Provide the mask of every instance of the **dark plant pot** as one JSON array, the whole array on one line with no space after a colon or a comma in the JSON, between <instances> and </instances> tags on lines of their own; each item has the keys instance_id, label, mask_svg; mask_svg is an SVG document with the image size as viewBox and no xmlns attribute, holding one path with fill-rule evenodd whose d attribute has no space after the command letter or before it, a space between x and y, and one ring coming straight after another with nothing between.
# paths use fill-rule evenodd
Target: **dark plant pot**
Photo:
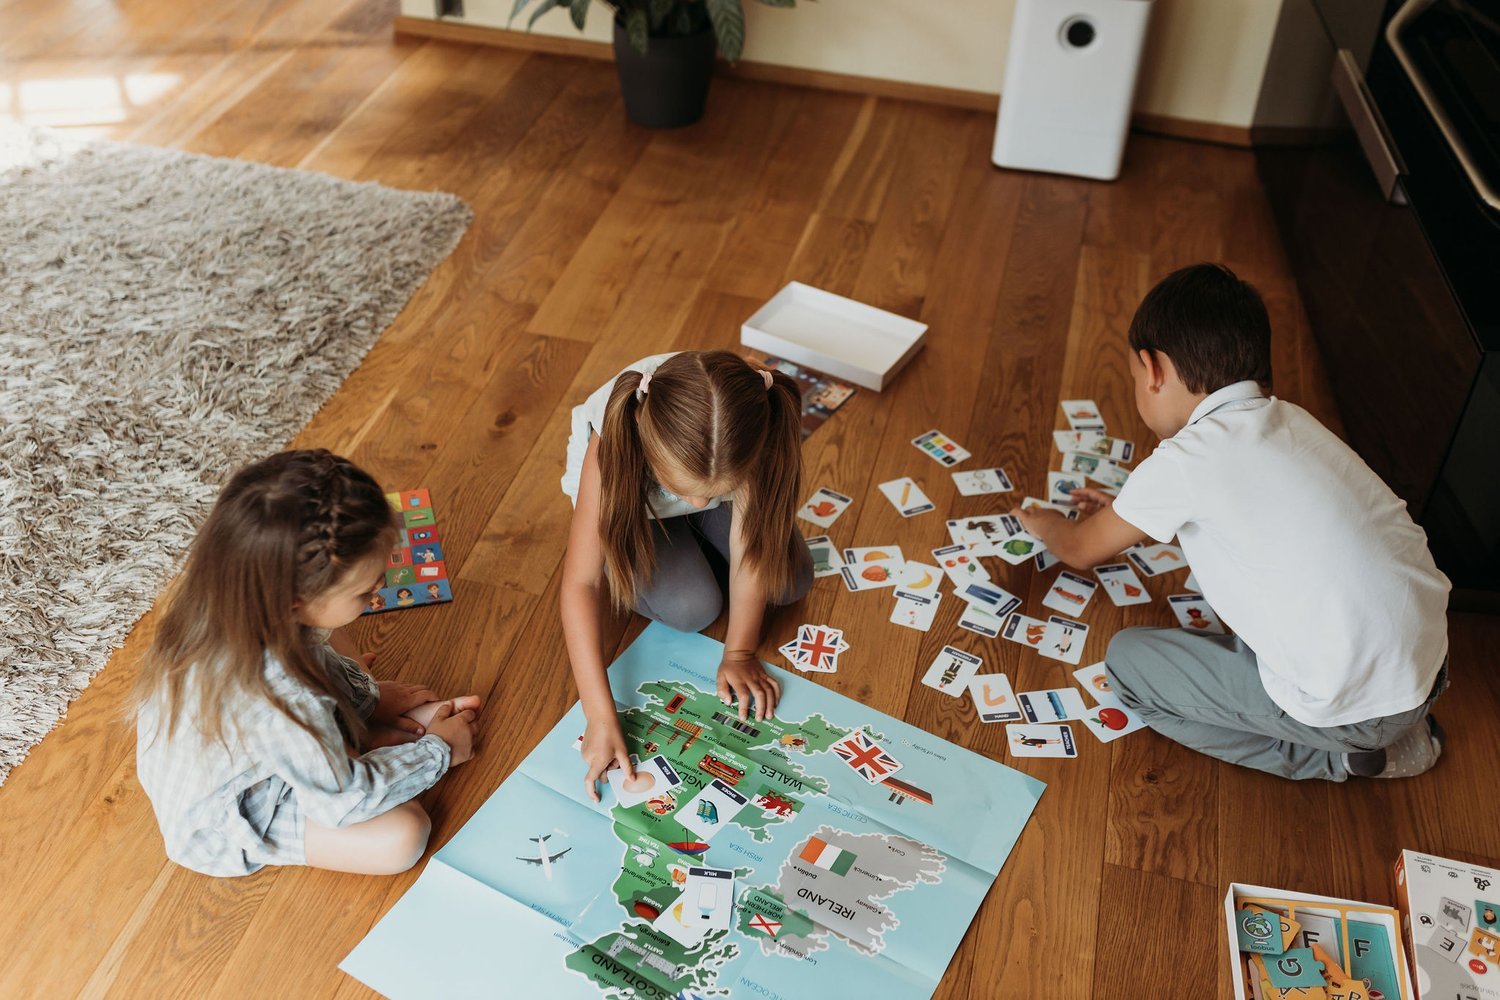
<instances>
[{"instance_id":1,"label":"dark plant pot","mask_svg":"<svg viewBox=\"0 0 1500 1000\"><path fill-rule=\"evenodd\" d=\"M652 128L678 128L696 123L703 116L716 53L716 39L710 26L689 37L651 37L646 55L639 54L630 44L623 22L617 19L614 26L614 53L627 115L635 123Z\"/></svg>"}]
</instances>

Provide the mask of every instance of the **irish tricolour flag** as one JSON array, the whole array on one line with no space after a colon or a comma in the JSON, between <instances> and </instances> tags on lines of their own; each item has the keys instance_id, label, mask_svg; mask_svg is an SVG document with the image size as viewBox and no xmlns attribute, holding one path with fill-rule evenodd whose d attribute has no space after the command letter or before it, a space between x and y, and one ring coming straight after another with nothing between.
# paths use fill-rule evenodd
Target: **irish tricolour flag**
<instances>
[{"instance_id":1,"label":"irish tricolour flag","mask_svg":"<svg viewBox=\"0 0 1500 1000\"><path fill-rule=\"evenodd\" d=\"M808 841L800 853L799 859L842 876L849 870L856 858L852 852L834 846L813 835Z\"/></svg>"}]
</instances>

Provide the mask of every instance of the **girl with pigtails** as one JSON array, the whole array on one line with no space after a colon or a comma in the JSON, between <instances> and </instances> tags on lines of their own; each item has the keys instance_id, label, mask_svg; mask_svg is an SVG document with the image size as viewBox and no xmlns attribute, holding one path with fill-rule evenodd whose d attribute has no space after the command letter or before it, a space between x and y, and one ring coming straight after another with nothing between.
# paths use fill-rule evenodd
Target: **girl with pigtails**
<instances>
[{"instance_id":1,"label":"girl with pigtails","mask_svg":"<svg viewBox=\"0 0 1500 1000\"><path fill-rule=\"evenodd\" d=\"M239 470L226 485L195 540L184 570L168 594L137 685L138 774L159 821L169 858L188 868L218 877L250 874L267 865L300 865L367 874L393 874L411 867L425 852L431 821L415 798L472 755L478 696L443 699L423 685L378 681L366 671L375 657L359 655L337 630L362 614L380 586L401 523L375 480L348 461L322 450L286 451Z\"/></svg>"},{"instance_id":2,"label":"girl with pigtails","mask_svg":"<svg viewBox=\"0 0 1500 1000\"><path fill-rule=\"evenodd\" d=\"M559 600L568 651L587 721L582 750L588 795L598 801L597 781L614 765L632 779L633 768L608 683L600 629L607 597L615 611L634 611L686 633L699 631L714 622L728 604L726 648L717 673L718 696L727 704L738 703L739 719L771 717L780 687L756 658L765 606L790 604L804 596L812 583L812 557L794 522L802 499L800 391L790 376L759 368L728 351L690 351L650 357L632 365L574 409L563 490L575 503Z\"/></svg>"}]
</instances>

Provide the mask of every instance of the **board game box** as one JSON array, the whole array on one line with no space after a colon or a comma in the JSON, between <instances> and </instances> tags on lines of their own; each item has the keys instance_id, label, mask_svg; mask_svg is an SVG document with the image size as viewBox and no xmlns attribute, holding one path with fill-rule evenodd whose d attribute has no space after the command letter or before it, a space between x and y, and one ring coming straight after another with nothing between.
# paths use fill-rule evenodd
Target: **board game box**
<instances>
[{"instance_id":1,"label":"board game box","mask_svg":"<svg viewBox=\"0 0 1500 1000\"><path fill-rule=\"evenodd\" d=\"M388 560L384 584L372 599L364 614L371 614L417 606L448 602L453 599L438 524L427 489L387 493L385 498L401 516L402 528Z\"/></svg>"},{"instance_id":2,"label":"board game box","mask_svg":"<svg viewBox=\"0 0 1500 1000\"><path fill-rule=\"evenodd\" d=\"M1500 872L1490 868L1403 849L1395 867L1398 900L1405 938L1411 955L1419 1000L1497 1000L1500 996Z\"/></svg>"}]
</instances>

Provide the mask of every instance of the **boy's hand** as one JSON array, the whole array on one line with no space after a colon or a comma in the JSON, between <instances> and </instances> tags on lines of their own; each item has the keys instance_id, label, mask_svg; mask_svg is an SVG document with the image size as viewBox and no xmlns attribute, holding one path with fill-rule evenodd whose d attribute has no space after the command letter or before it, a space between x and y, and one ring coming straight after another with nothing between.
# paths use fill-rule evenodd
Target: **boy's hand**
<instances>
[{"instance_id":1,"label":"boy's hand","mask_svg":"<svg viewBox=\"0 0 1500 1000\"><path fill-rule=\"evenodd\" d=\"M755 717L757 721L772 717L780 692L780 683L768 674L752 651L727 651L717 672L717 694L725 705L731 704L731 696L738 701L738 714L741 721L748 720L750 702L753 698L755 705Z\"/></svg>"},{"instance_id":2,"label":"boy's hand","mask_svg":"<svg viewBox=\"0 0 1500 1000\"><path fill-rule=\"evenodd\" d=\"M581 754L588 768L584 781L587 793L592 801L599 802L600 798L597 785L612 766L620 766L626 781L634 780L634 769L617 716L611 716L610 720L603 724L589 723L584 734Z\"/></svg>"},{"instance_id":3,"label":"boy's hand","mask_svg":"<svg viewBox=\"0 0 1500 1000\"><path fill-rule=\"evenodd\" d=\"M477 732L475 709L466 709L455 712L455 703L451 701L440 704L428 724L427 731L443 740L451 749L450 768L472 759Z\"/></svg>"},{"instance_id":4,"label":"boy's hand","mask_svg":"<svg viewBox=\"0 0 1500 1000\"><path fill-rule=\"evenodd\" d=\"M1083 515L1090 515L1111 507L1114 500L1113 496L1100 490L1084 488L1071 491L1071 497L1074 504Z\"/></svg>"},{"instance_id":5,"label":"boy's hand","mask_svg":"<svg viewBox=\"0 0 1500 1000\"><path fill-rule=\"evenodd\" d=\"M405 713L421 705L438 700L438 695L425 686L395 682L378 682L379 699L369 721L371 729L390 728L410 733L417 737L423 736L425 730L417 721L406 717ZM367 669L374 656L368 655L365 659Z\"/></svg>"},{"instance_id":6,"label":"boy's hand","mask_svg":"<svg viewBox=\"0 0 1500 1000\"><path fill-rule=\"evenodd\" d=\"M1066 522L1065 516L1056 510L1037 507L1024 509L1018 506L1011 510L1010 514L1018 519L1027 532L1039 538L1045 538L1045 533L1049 524Z\"/></svg>"}]
</instances>

